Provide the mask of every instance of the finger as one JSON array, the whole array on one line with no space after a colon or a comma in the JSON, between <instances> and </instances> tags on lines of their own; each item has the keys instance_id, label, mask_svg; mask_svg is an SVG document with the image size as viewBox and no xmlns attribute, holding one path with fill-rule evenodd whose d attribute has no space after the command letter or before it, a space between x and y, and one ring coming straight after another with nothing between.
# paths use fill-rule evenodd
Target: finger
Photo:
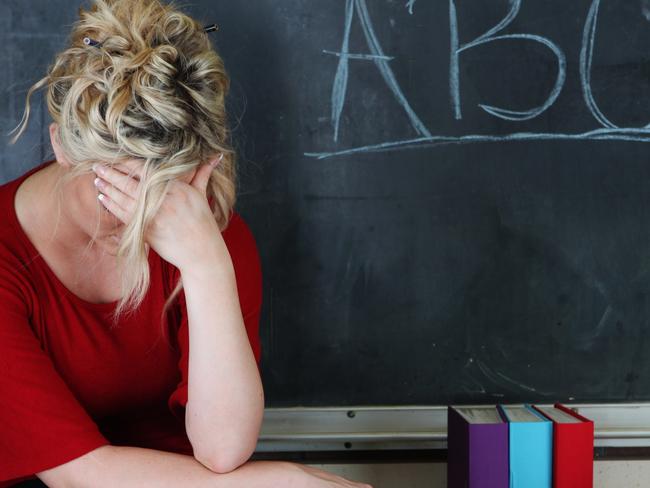
<instances>
[{"instance_id":1,"label":"finger","mask_svg":"<svg viewBox=\"0 0 650 488\"><path fill-rule=\"evenodd\" d=\"M214 169L213 163L209 162L208 163L202 164L196 172L190 184L197 189L204 195L206 194L207 185L211 174Z\"/></svg>"},{"instance_id":2,"label":"finger","mask_svg":"<svg viewBox=\"0 0 650 488\"><path fill-rule=\"evenodd\" d=\"M213 171L223 158L223 152L220 156L207 163L200 166L193 179L190 184L202 192L203 195L206 195L208 182Z\"/></svg>"},{"instance_id":3,"label":"finger","mask_svg":"<svg viewBox=\"0 0 650 488\"><path fill-rule=\"evenodd\" d=\"M141 180L143 175L144 169L144 162L140 159L130 159L117 163L114 167L137 180Z\"/></svg>"},{"instance_id":4,"label":"finger","mask_svg":"<svg viewBox=\"0 0 650 488\"><path fill-rule=\"evenodd\" d=\"M136 200L138 190L139 182L132 177L121 172L116 169L102 165L93 165L93 170L97 173L99 177L108 182L130 197Z\"/></svg>"},{"instance_id":5,"label":"finger","mask_svg":"<svg viewBox=\"0 0 650 488\"><path fill-rule=\"evenodd\" d=\"M332 473L322 469L307 465L304 465L304 469L309 472L313 476L315 476L325 480L332 481L339 481L344 479Z\"/></svg>"},{"instance_id":6,"label":"finger","mask_svg":"<svg viewBox=\"0 0 650 488\"><path fill-rule=\"evenodd\" d=\"M129 214L133 213L135 209L136 201L105 180L101 178L97 177L94 181L96 188L105 195L109 197L111 201L119 205L121 209Z\"/></svg>"},{"instance_id":7,"label":"finger","mask_svg":"<svg viewBox=\"0 0 650 488\"><path fill-rule=\"evenodd\" d=\"M113 201L109 197L102 193L98 193L98 199L103 206L114 215L121 221L126 224L128 224L128 217L125 211L121 208Z\"/></svg>"}]
</instances>

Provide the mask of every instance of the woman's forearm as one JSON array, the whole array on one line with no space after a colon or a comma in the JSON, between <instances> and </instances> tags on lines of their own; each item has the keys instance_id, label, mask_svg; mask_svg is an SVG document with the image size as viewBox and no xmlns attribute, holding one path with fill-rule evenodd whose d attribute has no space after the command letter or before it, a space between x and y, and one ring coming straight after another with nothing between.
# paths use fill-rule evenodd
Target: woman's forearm
<instances>
[{"instance_id":1,"label":"woman's forearm","mask_svg":"<svg viewBox=\"0 0 650 488\"><path fill-rule=\"evenodd\" d=\"M189 488L230 487L226 478L219 478L230 474L216 474L204 466L192 456L144 448L125 446L105 446L70 462L78 464L71 472L72 483L65 485L75 488L111 488L115 487L132 488L173 488L184 486Z\"/></svg>"},{"instance_id":2,"label":"woman's forearm","mask_svg":"<svg viewBox=\"0 0 650 488\"><path fill-rule=\"evenodd\" d=\"M256 362L247 334L239 302L233 265L224 243L217 242L205 255L195 261L192 268L181 269L187 310L189 331L188 400L186 408L186 429L197 459L215 472L227 472L245 462L254 451L263 419L264 407L264 391Z\"/></svg>"},{"instance_id":3,"label":"woman's forearm","mask_svg":"<svg viewBox=\"0 0 650 488\"><path fill-rule=\"evenodd\" d=\"M272 488L280 486L289 486L296 475L290 463L282 461L249 461L232 472L221 474L212 472L191 456L144 448L112 445L101 447L52 470L64 469L64 477L58 477L46 471L39 473L39 477L49 486L62 486L76 488L112 488L116 487L127 488L175 488L179 487L196 488Z\"/></svg>"}]
</instances>

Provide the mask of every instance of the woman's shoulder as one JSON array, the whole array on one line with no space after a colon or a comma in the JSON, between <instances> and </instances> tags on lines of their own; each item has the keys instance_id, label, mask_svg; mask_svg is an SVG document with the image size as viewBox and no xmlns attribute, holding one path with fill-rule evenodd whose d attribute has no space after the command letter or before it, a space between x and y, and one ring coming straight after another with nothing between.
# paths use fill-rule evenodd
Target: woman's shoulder
<instances>
[{"instance_id":1,"label":"woman's shoulder","mask_svg":"<svg viewBox=\"0 0 650 488\"><path fill-rule=\"evenodd\" d=\"M0 300L3 306L14 305L19 302L23 305L28 307L27 310L32 310L34 303L34 298L36 295L34 287L34 278L30 270L30 264L34 258L28 259L24 252L9 238L4 238L4 232L0 236Z\"/></svg>"}]
</instances>

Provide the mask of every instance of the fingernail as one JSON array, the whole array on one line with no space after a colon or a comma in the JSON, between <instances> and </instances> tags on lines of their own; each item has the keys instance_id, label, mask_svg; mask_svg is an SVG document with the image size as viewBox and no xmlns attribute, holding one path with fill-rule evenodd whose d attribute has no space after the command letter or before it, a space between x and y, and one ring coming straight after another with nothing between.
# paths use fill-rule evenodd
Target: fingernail
<instances>
[{"instance_id":1,"label":"fingernail","mask_svg":"<svg viewBox=\"0 0 650 488\"><path fill-rule=\"evenodd\" d=\"M219 158L212 160L211 163L212 166L215 167L220 163L223 158L223 152L219 157Z\"/></svg>"}]
</instances>

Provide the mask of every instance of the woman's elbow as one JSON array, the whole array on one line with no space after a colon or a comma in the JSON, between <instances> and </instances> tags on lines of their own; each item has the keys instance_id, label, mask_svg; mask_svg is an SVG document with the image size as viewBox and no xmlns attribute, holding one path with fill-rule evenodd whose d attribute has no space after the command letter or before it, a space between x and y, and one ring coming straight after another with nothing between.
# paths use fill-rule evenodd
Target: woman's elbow
<instances>
[{"instance_id":1,"label":"woman's elbow","mask_svg":"<svg viewBox=\"0 0 650 488\"><path fill-rule=\"evenodd\" d=\"M235 470L249 460L254 451L249 449L244 452L237 453L233 453L231 448L230 452L203 453L199 452L195 453L195 458L208 469L219 474L224 474Z\"/></svg>"}]
</instances>

